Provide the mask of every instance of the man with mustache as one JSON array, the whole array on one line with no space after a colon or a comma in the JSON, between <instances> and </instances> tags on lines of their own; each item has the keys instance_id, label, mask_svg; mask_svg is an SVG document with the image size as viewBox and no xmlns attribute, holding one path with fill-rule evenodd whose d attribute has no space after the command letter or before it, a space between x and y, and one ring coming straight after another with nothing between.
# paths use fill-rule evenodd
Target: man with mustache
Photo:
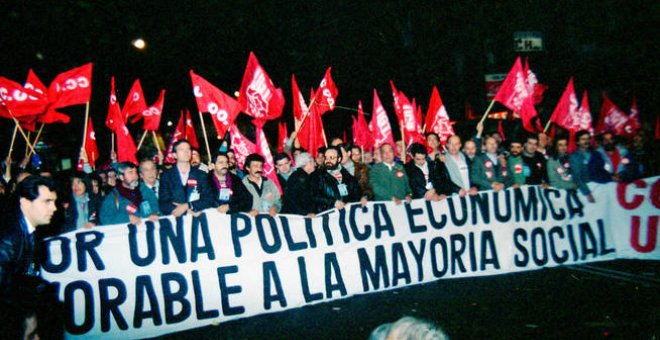
<instances>
[{"instance_id":1,"label":"man with mustache","mask_svg":"<svg viewBox=\"0 0 660 340\"><path fill-rule=\"evenodd\" d=\"M212 171L211 175L212 190L214 194L216 210L222 213L247 212L251 209L252 198L240 178L229 171L229 159L226 152L220 152L215 157L215 161L211 166Z\"/></svg>"},{"instance_id":2,"label":"man with mustache","mask_svg":"<svg viewBox=\"0 0 660 340\"><path fill-rule=\"evenodd\" d=\"M323 167L312 174L311 183L312 197L316 207L316 214L333 208L344 209L345 203L356 202L361 199L360 192L356 179L341 165L342 159L342 154L339 146L329 146L325 152L325 162ZM366 198L362 198L364 206L366 203Z\"/></svg>"},{"instance_id":3,"label":"man with mustache","mask_svg":"<svg viewBox=\"0 0 660 340\"><path fill-rule=\"evenodd\" d=\"M39 176L29 176L19 184L16 191L18 199L9 209L9 213L3 219L3 223L0 229L0 287L7 287L9 283L21 276L39 276L39 264L36 257L38 253L35 249L38 245L35 239L35 232L38 227L49 224L57 208L55 204L57 197L55 185L52 180Z\"/></svg>"},{"instance_id":4,"label":"man with mustache","mask_svg":"<svg viewBox=\"0 0 660 340\"><path fill-rule=\"evenodd\" d=\"M145 190L150 190L143 186L139 186L137 166L130 162L121 162L117 168L119 181L113 190L106 195L100 209L100 221L102 225L108 225L128 223L138 225L142 222L141 218L147 218L151 221L156 221L158 218L158 207L153 207L145 197L147 197Z\"/></svg>"},{"instance_id":5,"label":"man with mustache","mask_svg":"<svg viewBox=\"0 0 660 340\"><path fill-rule=\"evenodd\" d=\"M281 194L275 183L263 176L263 166L265 159L260 155L255 153L247 156L244 165L244 169L248 172L247 176L243 178L243 183L252 196L252 202L250 215L255 216L260 213L266 212L273 216L276 215L281 208Z\"/></svg>"}]
</instances>

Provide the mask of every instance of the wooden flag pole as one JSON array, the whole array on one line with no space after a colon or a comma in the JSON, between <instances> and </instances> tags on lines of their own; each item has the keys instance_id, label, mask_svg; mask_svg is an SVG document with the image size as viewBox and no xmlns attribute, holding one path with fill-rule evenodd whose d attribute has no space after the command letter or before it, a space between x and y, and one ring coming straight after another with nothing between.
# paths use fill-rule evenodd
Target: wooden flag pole
<instances>
[{"instance_id":1,"label":"wooden flag pole","mask_svg":"<svg viewBox=\"0 0 660 340\"><path fill-rule=\"evenodd\" d=\"M39 140L41 134L43 130L45 124L43 123L41 123L41 125L38 131L34 141L32 144L32 148L33 150L36 146ZM29 158L32 154L32 150L30 150L29 154L28 152L28 156Z\"/></svg>"},{"instance_id":2,"label":"wooden flag pole","mask_svg":"<svg viewBox=\"0 0 660 340\"><path fill-rule=\"evenodd\" d=\"M153 141L157 149L158 153L162 152L161 151L157 136L155 132L155 131L152 130Z\"/></svg>"},{"instance_id":3,"label":"wooden flag pole","mask_svg":"<svg viewBox=\"0 0 660 340\"><path fill-rule=\"evenodd\" d=\"M24 157L27 158L29 154L29 150L33 149L32 146L32 144L30 140L31 138L31 131L28 131L26 139L26 146L25 150Z\"/></svg>"},{"instance_id":4,"label":"wooden flag pole","mask_svg":"<svg viewBox=\"0 0 660 340\"><path fill-rule=\"evenodd\" d=\"M84 149L86 144L86 140L88 127L89 113L89 101L87 101L86 104L85 114L84 123L84 128L82 148Z\"/></svg>"},{"instance_id":5,"label":"wooden flag pole","mask_svg":"<svg viewBox=\"0 0 660 340\"><path fill-rule=\"evenodd\" d=\"M493 99L488 107L486 111L479 122L479 124L483 124L483 123L487 117L491 110L495 102L495 100Z\"/></svg>"},{"instance_id":6,"label":"wooden flag pole","mask_svg":"<svg viewBox=\"0 0 660 340\"><path fill-rule=\"evenodd\" d=\"M18 129L22 136L26 142L27 147L34 153L36 153L32 145L29 141L29 137L26 135L19 122L15 117L12 112L8 110Z\"/></svg>"},{"instance_id":7,"label":"wooden flag pole","mask_svg":"<svg viewBox=\"0 0 660 340\"><path fill-rule=\"evenodd\" d=\"M113 132L111 132L111 154L114 151L115 147L114 148L115 144L115 133Z\"/></svg>"},{"instance_id":8,"label":"wooden flag pole","mask_svg":"<svg viewBox=\"0 0 660 340\"><path fill-rule=\"evenodd\" d=\"M11 156L13 149L14 144L16 135L17 135L17 125L15 125L13 132L11 141L8 154L8 157L12 157Z\"/></svg>"},{"instance_id":9,"label":"wooden flag pole","mask_svg":"<svg viewBox=\"0 0 660 340\"><path fill-rule=\"evenodd\" d=\"M300 123L296 128L294 132L294 134L296 135L296 139L297 141L297 136L299 131L310 114L309 112L310 112L312 107L315 103L315 98L312 98L312 100L309 105L307 110L303 118ZM325 139L325 135L324 133L324 137ZM326 145L327 147L327 143L326 141ZM295 117L294 120L295 122Z\"/></svg>"},{"instance_id":10,"label":"wooden flag pole","mask_svg":"<svg viewBox=\"0 0 660 340\"><path fill-rule=\"evenodd\" d=\"M137 149L135 150L139 150L145 139L147 135L148 134L146 130L143 133L143 134L137 146Z\"/></svg>"},{"instance_id":11,"label":"wooden flag pole","mask_svg":"<svg viewBox=\"0 0 660 340\"><path fill-rule=\"evenodd\" d=\"M207 161L210 162L211 162L211 156L209 144L207 134L203 117L201 111L198 111L200 118L201 123L206 146L207 152L207 157L208 155Z\"/></svg>"},{"instance_id":12,"label":"wooden flag pole","mask_svg":"<svg viewBox=\"0 0 660 340\"><path fill-rule=\"evenodd\" d=\"M553 121L549 120L546 125L543 131L543 133L546 133L550 126L552 122Z\"/></svg>"}]
</instances>

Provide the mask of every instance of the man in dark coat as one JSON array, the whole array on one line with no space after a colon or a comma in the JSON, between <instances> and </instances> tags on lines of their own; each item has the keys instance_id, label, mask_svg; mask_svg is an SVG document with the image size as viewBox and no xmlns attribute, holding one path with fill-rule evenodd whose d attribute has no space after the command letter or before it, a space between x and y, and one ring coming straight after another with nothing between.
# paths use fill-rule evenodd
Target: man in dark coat
<instances>
[{"instance_id":1,"label":"man in dark coat","mask_svg":"<svg viewBox=\"0 0 660 340\"><path fill-rule=\"evenodd\" d=\"M314 202L316 206L316 212L319 213L332 208L343 209L346 202L347 203L360 201L361 197L357 182L353 176L345 169L341 166L342 154L337 146L329 146L325 152L325 167L319 169L312 174L311 181L311 188Z\"/></svg>"},{"instance_id":2,"label":"man in dark coat","mask_svg":"<svg viewBox=\"0 0 660 340\"><path fill-rule=\"evenodd\" d=\"M212 170L210 174L211 182L211 187L214 198L214 205L220 213L250 212L251 207L252 197L242 182L240 178L229 171L229 158L226 152L221 152L216 155Z\"/></svg>"},{"instance_id":3,"label":"man in dark coat","mask_svg":"<svg viewBox=\"0 0 660 340\"><path fill-rule=\"evenodd\" d=\"M283 204L282 213L286 214L309 215L316 213L315 207L310 188L310 184L311 174L316 170L316 163L309 153L303 152L296 157L295 162L297 168L289 178L288 181L289 184L283 196Z\"/></svg>"},{"instance_id":4,"label":"man in dark coat","mask_svg":"<svg viewBox=\"0 0 660 340\"><path fill-rule=\"evenodd\" d=\"M175 166L167 170L162 173L159 185L159 200L160 212L164 215L171 215L178 217L189 211L194 213L198 213L205 209L212 207L214 202L213 195L209 182L208 174L191 165L190 161L192 154L191 145L187 140L183 139L176 142L173 146L174 157L177 162Z\"/></svg>"},{"instance_id":5,"label":"man in dark coat","mask_svg":"<svg viewBox=\"0 0 660 340\"><path fill-rule=\"evenodd\" d=\"M409 184L413 194L413 199L424 198L427 200L440 200L444 196L459 192L460 188L451 181L446 166L440 161L436 161L428 159L425 145L418 143L413 143L409 149L413 159L404 165L409 180Z\"/></svg>"},{"instance_id":6,"label":"man in dark coat","mask_svg":"<svg viewBox=\"0 0 660 340\"><path fill-rule=\"evenodd\" d=\"M17 192L18 199L9 208L10 212L4 220L3 226L0 230L0 287L5 286L13 280L21 276L39 276L39 264L36 258L36 252L35 230L40 226L49 224L53 215L57 209L55 202L57 198L55 184L49 179L38 176L29 176L18 185Z\"/></svg>"}]
</instances>

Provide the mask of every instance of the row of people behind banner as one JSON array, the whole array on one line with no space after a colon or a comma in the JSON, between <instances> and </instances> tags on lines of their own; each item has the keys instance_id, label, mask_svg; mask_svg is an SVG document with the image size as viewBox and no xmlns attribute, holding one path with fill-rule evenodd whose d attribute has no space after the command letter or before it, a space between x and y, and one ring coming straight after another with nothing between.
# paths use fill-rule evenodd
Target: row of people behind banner
<instances>
[{"instance_id":1,"label":"row of people behind banner","mask_svg":"<svg viewBox=\"0 0 660 340\"><path fill-rule=\"evenodd\" d=\"M254 215L259 213L313 215L333 208L342 209L347 203L392 200L398 204L414 199L441 200L450 195L473 195L482 190L500 190L527 184L579 191L593 201L587 182L630 181L649 174L641 159L616 142L614 134L606 133L598 136L596 145L592 146L592 136L585 130L574 135L577 149L569 155L567 138L557 137L552 148L548 136L531 134L522 139L512 139L503 144L497 133L482 136L480 131L475 137L463 143L459 136L450 136L443 148L437 135L432 133L427 136L427 145L415 143L407 147L407 163L396 156L404 154L403 145L384 144L372 154L335 137L327 148L320 149L316 159L302 149L276 155L275 164L281 189L263 174L264 158L256 153L246 157L242 170L237 166L234 151L218 152L208 164L201 162L198 154L186 140L179 140L173 147L175 165L161 171L153 160L143 160L137 165L129 162L117 163L99 175L76 173L71 180L71 198L64 206L64 220L61 232L102 225L129 223L138 224L144 219L155 221L162 215L199 215L203 209L214 208L223 213L245 212ZM87 173L92 169L86 165Z\"/></svg>"}]
</instances>

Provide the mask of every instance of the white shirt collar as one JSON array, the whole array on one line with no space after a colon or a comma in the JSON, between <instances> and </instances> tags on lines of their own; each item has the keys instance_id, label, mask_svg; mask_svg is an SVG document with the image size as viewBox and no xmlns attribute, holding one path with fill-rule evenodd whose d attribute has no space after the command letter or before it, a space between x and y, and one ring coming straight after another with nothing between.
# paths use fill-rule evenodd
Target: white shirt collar
<instances>
[{"instance_id":1,"label":"white shirt collar","mask_svg":"<svg viewBox=\"0 0 660 340\"><path fill-rule=\"evenodd\" d=\"M28 219L24 216L23 217L24 221L26 222L28 234L31 234L35 232L36 228L33 226L31 224Z\"/></svg>"}]
</instances>

